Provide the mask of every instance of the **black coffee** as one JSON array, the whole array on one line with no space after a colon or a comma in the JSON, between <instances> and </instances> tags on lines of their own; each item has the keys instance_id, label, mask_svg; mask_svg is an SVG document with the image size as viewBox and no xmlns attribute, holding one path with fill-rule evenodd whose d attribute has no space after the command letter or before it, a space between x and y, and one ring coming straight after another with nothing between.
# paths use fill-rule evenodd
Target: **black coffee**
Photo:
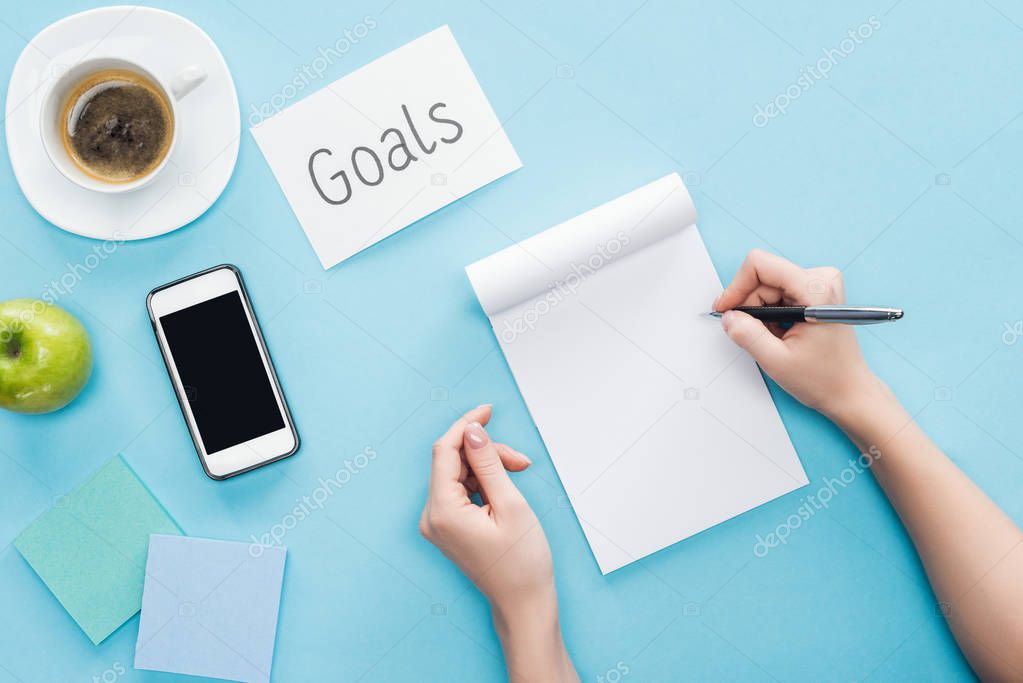
<instances>
[{"instance_id":1,"label":"black coffee","mask_svg":"<svg viewBox=\"0 0 1023 683\"><path fill-rule=\"evenodd\" d=\"M89 76L74 88L64 107L62 118L62 136L66 150L80 168L90 175L109 182L127 182L145 176L163 161L173 135L173 121L170 107L160 88L139 74L124 70L106 70Z\"/></svg>"}]
</instances>

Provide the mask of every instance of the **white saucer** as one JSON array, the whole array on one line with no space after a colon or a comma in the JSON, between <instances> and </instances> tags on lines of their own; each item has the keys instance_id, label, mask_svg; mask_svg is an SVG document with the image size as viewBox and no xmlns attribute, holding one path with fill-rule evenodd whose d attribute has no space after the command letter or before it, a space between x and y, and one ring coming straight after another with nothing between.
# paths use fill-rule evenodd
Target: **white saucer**
<instances>
[{"instance_id":1,"label":"white saucer","mask_svg":"<svg viewBox=\"0 0 1023 683\"><path fill-rule=\"evenodd\" d=\"M119 6L95 9L64 18L39 32L22 52L11 75L6 102L6 133L8 150L16 179L29 202L45 219L64 230L91 238L123 240L141 239L167 233L194 221L216 201L231 177L237 158L240 134L240 112L233 80L218 47L202 29L179 15L149 7ZM48 81L82 59L114 55L139 61L161 78L169 79L188 65L200 64L208 74L207 80L178 103L179 139L166 166L153 181L139 190L118 194L105 194L83 189L63 176L45 154L39 129L39 112Z\"/></svg>"}]
</instances>

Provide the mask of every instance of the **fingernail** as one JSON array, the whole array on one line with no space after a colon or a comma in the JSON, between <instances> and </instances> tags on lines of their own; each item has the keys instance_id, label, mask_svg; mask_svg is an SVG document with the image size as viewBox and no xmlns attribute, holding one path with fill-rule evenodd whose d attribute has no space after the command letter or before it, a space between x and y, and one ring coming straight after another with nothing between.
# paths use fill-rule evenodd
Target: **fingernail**
<instances>
[{"instance_id":1,"label":"fingernail","mask_svg":"<svg viewBox=\"0 0 1023 683\"><path fill-rule=\"evenodd\" d=\"M484 403L477 406L476 410L478 410L492 407L492 404L488 403Z\"/></svg>"},{"instance_id":2,"label":"fingernail","mask_svg":"<svg viewBox=\"0 0 1023 683\"><path fill-rule=\"evenodd\" d=\"M531 465L532 464L532 460L525 454L518 451L516 451L519 457L523 459L527 464L527 465Z\"/></svg>"},{"instance_id":3,"label":"fingernail","mask_svg":"<svg viewBox=\"0 0 1023 683\"><path fill-rule=\"evenodd\" d=\"M717 310L719 302L720 302L723 296L723 292L717 296L714 300L712 304L712 310Z\"/></svg>"},{"instance_id":4,"label":"fingernail","mask_svg":"<svg viewBox=\"0 0 1023 683\"><path fill-rule=\"evenodd\" d=\"M730 310L725 312L724 312L721 318L723 330L727 333L734 319L734 312Z\"/></svg>"},{"instance_id":5,"label":"fingernail","mask_svg":"<svg viewBox=\"0 0 1023 683\"><path fill-rule=\"evenodd\" d=\"M470 422L465 429L466 439L471 447L478 449L486 446L489 440L487 433L479 422Z\"/></svg>"}]
</instances>

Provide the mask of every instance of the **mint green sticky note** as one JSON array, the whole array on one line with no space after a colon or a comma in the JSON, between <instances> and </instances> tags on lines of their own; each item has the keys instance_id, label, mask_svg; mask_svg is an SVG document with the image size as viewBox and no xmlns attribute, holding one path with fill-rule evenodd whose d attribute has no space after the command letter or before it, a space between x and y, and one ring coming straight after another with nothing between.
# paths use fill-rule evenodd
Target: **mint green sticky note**
<instances>
[{"instance_id":1,"label":"mint green sticky note","mask_svg":"<svg viewBox=\"0 0 1023 683\"><path fill-rule=\"evenodd\" d=\"M180 535L182 531L119 455L112 459L76 490L60 499L22 532L13 544L94 644L98 644L140 610L150 533Z\"/></svg>"}]
</instances>

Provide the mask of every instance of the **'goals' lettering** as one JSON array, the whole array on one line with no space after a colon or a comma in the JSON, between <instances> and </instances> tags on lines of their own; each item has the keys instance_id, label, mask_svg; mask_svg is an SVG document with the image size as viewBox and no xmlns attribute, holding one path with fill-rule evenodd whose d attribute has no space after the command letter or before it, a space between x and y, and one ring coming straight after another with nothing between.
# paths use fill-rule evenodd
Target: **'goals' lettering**
<instances>
[{"instance_id":1,"label":"'goals' lettering","mask_svg":"<svg viewBox=\"0 0 1023 683\"><path fill-rule=\"evenodd\" d=\"M320 197L330 205L341 205L349 201L353 193L353 176L364 185L370 187L380 185L387 174L385 167L399 173L421 158L416 154L429 155L435 152L439 144L453 144L463 136L463 126L457 121L440 115L447 105L440 101L430 107L427 114L433 129L437 128L436 124L443 126L446 135L436 138L424 129L427 140L422 135L406 105L400 105L408 133L397 127L388 128L381 134L379 142L389 146L379 152L370 146L356 146L344 160L339 162L330 148L319 148L311 154L308 163L308 170L312 183ZM416 145L409 145L409 135ZM339 168L339 163L348 165ZM322 183L323 178L330 182Z\"/></svg>"}]
</instances>

